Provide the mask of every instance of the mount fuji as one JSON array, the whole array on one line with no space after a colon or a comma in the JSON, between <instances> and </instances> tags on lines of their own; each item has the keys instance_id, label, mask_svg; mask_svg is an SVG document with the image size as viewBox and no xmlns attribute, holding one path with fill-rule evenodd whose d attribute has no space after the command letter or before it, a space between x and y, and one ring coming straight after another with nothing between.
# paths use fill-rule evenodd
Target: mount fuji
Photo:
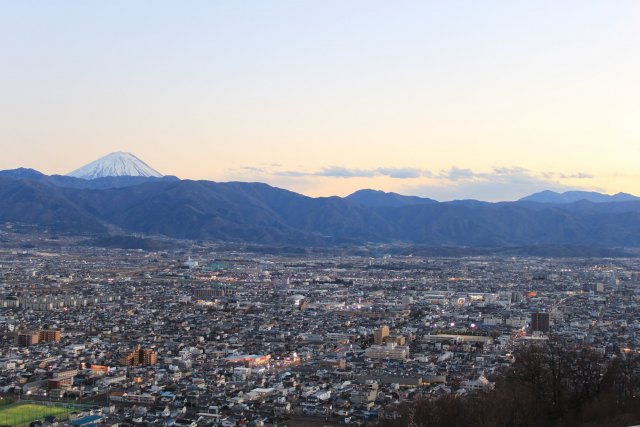
<instances>
[{"instance_id":1,"label":"mount fuji","mask_svg":"<svg viewBox=\"0 0 640 427\"><path fill-rule=\"evenodd\" d=\"M113 152L67 174L67 176L89 180L108 177L120 177L124 176L133 177L155 177L159 178L164 176L133 154L126 152Z\"/></svg>"}]
</instances>

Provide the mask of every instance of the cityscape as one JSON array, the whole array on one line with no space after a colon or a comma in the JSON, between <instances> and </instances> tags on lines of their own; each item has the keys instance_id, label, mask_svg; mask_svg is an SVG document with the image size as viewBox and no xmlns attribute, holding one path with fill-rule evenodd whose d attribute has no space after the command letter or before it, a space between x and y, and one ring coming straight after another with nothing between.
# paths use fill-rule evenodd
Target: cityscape
<instances>
[{"instance_id":1,"label":"cityscape","mask_svg":"<svg viewBox=\"0 0 640 427\"><path fill-rule=\"evenodd\" d=\"M179 250L150 251L80 247L77 239L58 237L23 241L19 248L3 246L1 253L0 326L4 338L0 355L0 389L4 394L32 402L72 402L72 425L99 424L196 425L291 425L366 424L396 420L404 403L447 395L465 395L495 388L494 375L512 364L521 348L551 341L567 346L586 346L606 358L640 352L638 308L640 301L640 265L636 259L557 259L533 257L459 257L303 255L268 255L220 248L213 244L194 244ZM1 235L4 240L20 241L6 225Z\"/></svg>"},{"instance_id":2,"label":"cityscape","mask_svg":"<svg viewBox=\"0 0 640 427\"><path fill-rule=\"evenodd\" d=\"M97 0L0 1L0 427L640 427L640 89L640 1L634 0L439 1L435 0L240 0Z\"/></svg>"}]
</instances>

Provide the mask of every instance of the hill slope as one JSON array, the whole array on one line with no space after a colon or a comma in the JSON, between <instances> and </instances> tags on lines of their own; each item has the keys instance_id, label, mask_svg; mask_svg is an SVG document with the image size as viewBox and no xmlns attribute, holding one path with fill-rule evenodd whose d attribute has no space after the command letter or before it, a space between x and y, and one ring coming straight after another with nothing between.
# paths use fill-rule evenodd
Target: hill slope
<instances>
[{"instance_id":1,"label":"hill slope","mask_svg":"<svg viewBox=\"0 0 640 427\"><path fill-rule=\"evenodd\" d=\"M365 206L374 207L398 207L403 206L436 203L436 201L428 198L423 198L415 196L406 196L391 192L385 192L377 190L363 189L355 192L344 198Z\"/></svg>"},{"instance_id":2,"label":"hill slope","mask_svg":"<svg viewBox=\"0 0 640 427\"><path fill-rule=\"evenodd\" d=\"M83 189L57 186L52 180L29 173L30 179L19 179L0 176L0 222L20 222L67 232L86 233L103 233L110 229L147 234L157 234L178 238L277 244L310 245L356 244L369 242L390 243L406 243L437 246L491 247L549 245L574 245L608 247L640 247L640 201L605 203L580 202L560 205L525 202L489 203L470 201L441 203L432 201L396 206L367 206L347 198L312 198L259 183L219 183L204 181L154 179L123 188Z\"/></svg>"}]
</instances>

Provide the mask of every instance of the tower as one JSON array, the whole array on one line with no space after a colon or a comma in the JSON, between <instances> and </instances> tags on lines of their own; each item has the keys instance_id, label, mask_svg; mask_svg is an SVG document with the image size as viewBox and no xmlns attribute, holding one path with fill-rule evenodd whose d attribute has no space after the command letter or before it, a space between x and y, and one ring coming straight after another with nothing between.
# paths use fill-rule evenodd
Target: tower
<instances>
[{"instance_id":1,"label":"tower","mask_svg":"<svg viewBox=\"0 0 640 427\"><path fill-rule=\"evenodd\" d=\"M535 312L531 314L531 331L537 331L541 332L548 333L550 329L550 317L548 312Z\"/></svg>"},{"instance_id":2,"label":"tower","mask_svg":"<svg viewBox=\"0 0 640 427\"><path fill-rule=\"evenodd\" d=\"M380 345L384 343L385 338L389 336L389 328L387 325L383 325L375 331L374 338L374 342L376 345Z\"/></svg>"}]
</instances>

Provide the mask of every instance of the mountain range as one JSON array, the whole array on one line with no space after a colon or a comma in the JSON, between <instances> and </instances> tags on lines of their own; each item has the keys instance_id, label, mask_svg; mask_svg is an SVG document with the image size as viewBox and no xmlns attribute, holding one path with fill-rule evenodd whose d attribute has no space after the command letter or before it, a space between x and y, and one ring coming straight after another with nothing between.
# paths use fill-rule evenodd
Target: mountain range
<instances>
[{"instance_id":1,"label":"mountain range","mask_svg":"<svg viewBox=\"0 0 640 427\"><path fill-rule=\"evenodd\" d=\"M196 181L154 176L101 176L92 180L58 175L47 176L31 169L0 171L0 223L25 224L57 232L98 236L131 234L160 235L174 238L281 245L315 246L356 245L367 243L407 244L435 247L500 248L551 245L610 248L617 247L640 248L640 200L632 196L598 196L594 193L564 195L546 192L513 202L490 203L470 200L447 202L364 189L344 198L336 197L313 198L260 183Z\"/></svg>"},{"instance_id":2,"label":"mountain range","mask_svg":"<svg viewBox=\"0 0 640 427\"><path fill-rule=\"evenodd\" d=\"M530 195L519 200L522 201L543 203L550 203L561 204L572 203L582 201L587 201L595 203L622 202L635 201L640 200L638 197L630 194L621 192L614 195L609 195L596 192L576 191L569 191L561 193L548 190Z\"/></svg>"}]
</instances>

